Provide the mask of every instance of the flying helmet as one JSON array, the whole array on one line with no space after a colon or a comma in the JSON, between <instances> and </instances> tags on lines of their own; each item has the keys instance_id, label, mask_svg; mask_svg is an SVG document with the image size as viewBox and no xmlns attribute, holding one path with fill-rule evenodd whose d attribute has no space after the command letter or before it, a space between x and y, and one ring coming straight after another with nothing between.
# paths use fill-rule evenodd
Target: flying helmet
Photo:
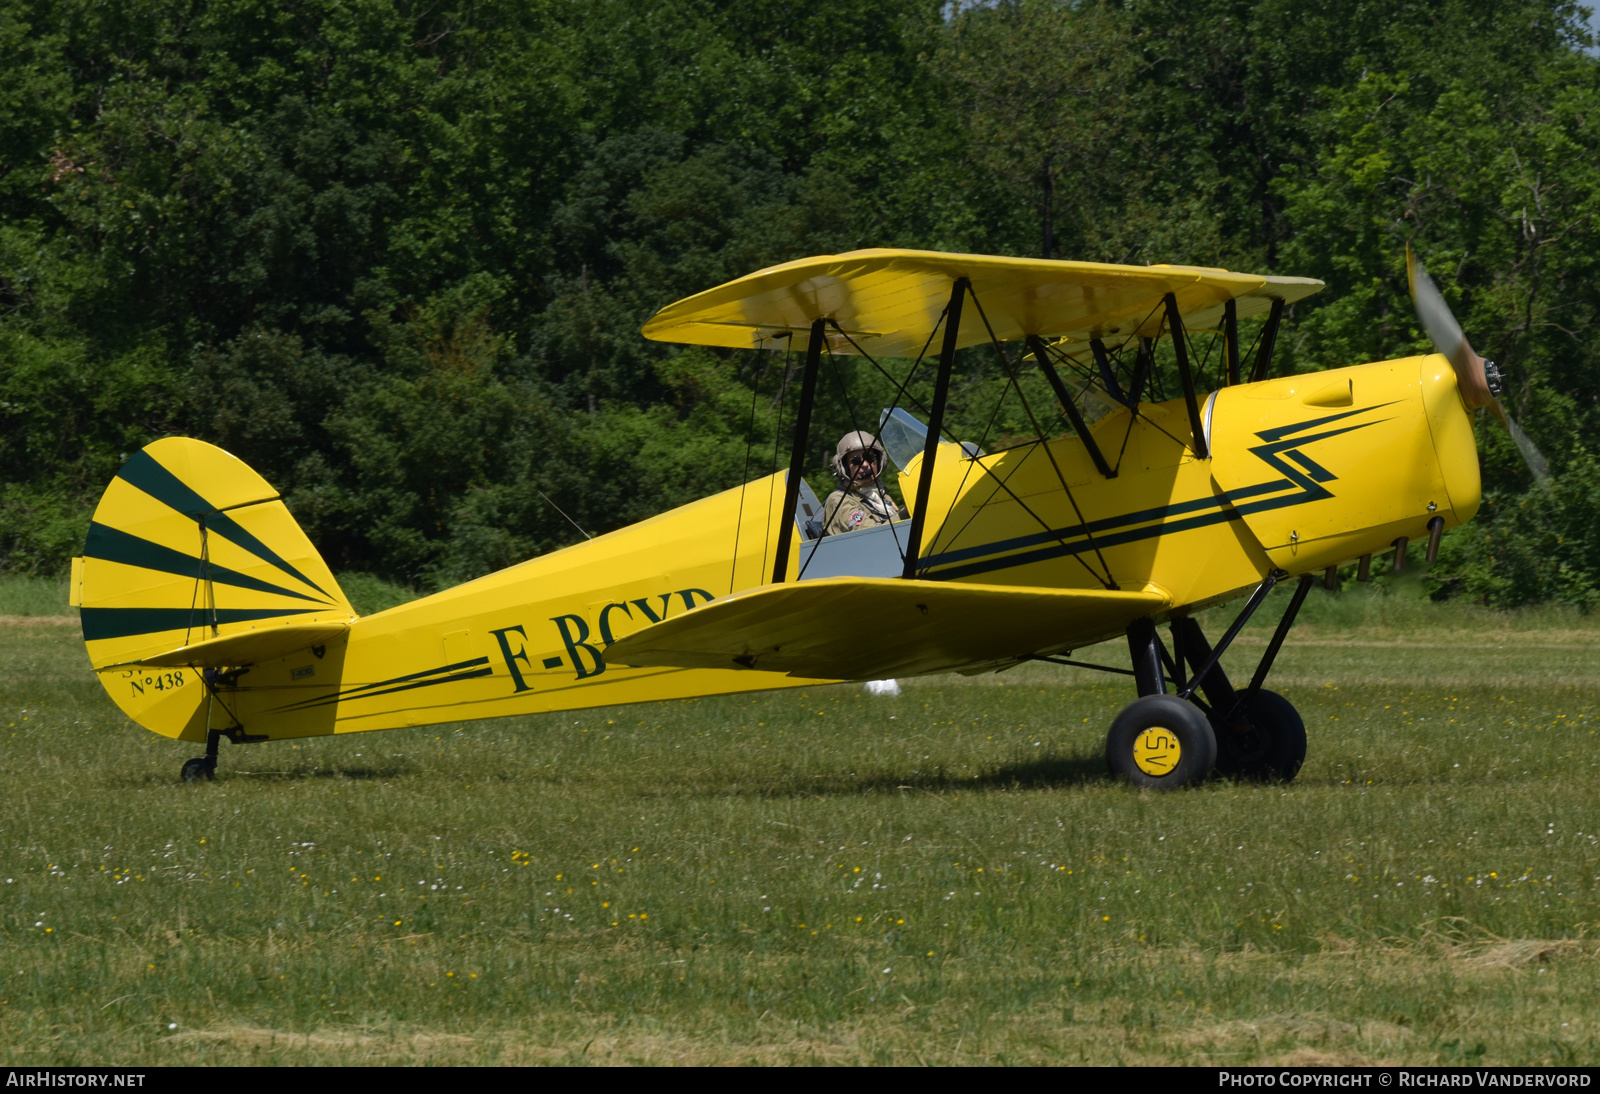
<instances>
[{"instance_id":1,"label":"flying helmet","mask_svg":"<svg viewBox=\"0 0 1600 1094\"><path fill-rule=\"evenodd\" d=\"M884 466L885 450L875 436L864 431L857 430L844 435L837 444L835 456L832 462L832 468L837 477L848 480L852 476L845 466L845 458L852 453L871 450L877 454L879 467Z\"/></svg>"}]
</instances>

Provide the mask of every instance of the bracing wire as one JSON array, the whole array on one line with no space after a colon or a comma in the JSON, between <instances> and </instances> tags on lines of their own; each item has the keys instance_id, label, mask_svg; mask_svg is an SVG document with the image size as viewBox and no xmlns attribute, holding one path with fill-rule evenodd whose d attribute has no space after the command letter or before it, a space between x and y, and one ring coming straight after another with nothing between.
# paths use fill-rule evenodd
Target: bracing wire
<instances>
[{"instance_id":1,"label":"bracing wire","mask_svg":"<svg viewBox=\"0 0 1600 1094\"><path fill-rule=\"evenodd\" d=\"M742 519L748 486L749 465L754 443L754 429L760 382L765 370L765 363L761 358L762 343L766 340L763 336L754 349L757 361L752 378L752 395L747 434L747 440L740 480L740 497L730 569L729 594L734 593L740 541L742 534Z\"/></svg>"},{"instance_id":2,"label":"bracing wire","mask_svg":"<svg viewBox=\"0 0 1600 1094\"><path fill-rule=\"evenodd\" d=\"M967 465L960 482L957 486L945 518L940 522L939 531L935 534L926 553L931 556L955 507L956 500L960 498L967 485L974 467L978 465L978 458L968 454ZM996 401L988 421L977 445L979 452L983 451L1009 390L1008 386L1003 386L999 396ZM978 510L974 510L973 514L951 538L946 545L946 549L950 548L976 517ZM985 472L999 484L1000 479L985 467ZM987 505L999 488L998 484L985 503ZM968 293L976 302L976 296L968 285Z\"/></svg>"},{"instance_id":3,"label":"bracing wire","mask_svg":"<svg viewBox=\"0 0 1600 1094\"><path fill-rule=\"evenodd\" d=\"M848 414L853 431L860 432L859 421L854 403L850 396L843 378L842 368L829 343L826 347L830 370ZM894 540L897 551L903 564L905 552L894 526L895 522L891 517L889 521L891 535ZM827 523L828 517L826 502L824 502L822 527L817 542L828 537ZM816 556L816 549L814 546L797 576L797 580L803 579L805 571ZM837 323L830 320L837 329Z\"/></svg>"},{"instance_id":4,"label":"bracing wire","mask_svg":"<svg viewBox=\"0 0 1600 1094\"><path fill-rule=\"evenodd\" d=\"M792 365L793 337L789 336L786 343L784 356L783 379L777 401L777 413L769 478L777 474L780 444L782 433L783 414L786 403L786 394ZM768 556L767 552L772 540L772 508L773 492L769 487L765 531L763 537L762 574L767 573Z\"/></svg>"},{"instance_id":5,"label":"bracing wire","mask_svg":"<svg viewBox=\"0 0 1600 1094\"><path fill-rule=\"evenodd\" d=\"M948 314L948 304L935 324L918 356L913 363L904 380L899 381L895 395L889 407L891 411L901 406L902 395L910 399L913 407L925 414L932 414L921 402L909 395L908 387L926 356L928 349ZM834 320L830 318L829 322L861 356L867 360L888 380L895 383L895 378L889 373L869 354ZM941 433L945 432L941 427Z\"/></svg>"},{"instance_id":6,"label":"bracing wire","mask_svg":"<svg viewBox=\"0 0 1600 1094\"><path fill-rule=\"evenodd\" d=\"M547 495L542 489L535 487L535 491L554 509L588 540L594 538L588 533L568 514Z\"/></svg>"},{"instance_id":7,"label":"bracing wire","mask_svg":"<svg viewBox=\"0 0 1600 1094\"><path fill-rule=\"evenodd\" d=\"M1009 472L1004 479L990 471L988 476L994 484L989 494L982 503L973 507L965 522L954 532L946 546L946 550L953 549L967 529L977 518L987 506L993 503L995 496L1005 489L1006 482L1020 472L1023 466L1032 455L1037 446L1029 446L1017 463Z\"/></svg>"},{"instance_id":8,"label":"bracing wire","mask_svg":"<svg viewBox=\"0 0 1600 1094\"><path fill-rule=\"evenodd\" d=\"M1021 386L1017 372L1002 348L977 294L969 288L969 294L977 307L993 346L1039 439L1039 444L1043 449L1067 497L1104 574L1094 576L1108 588L1118 588L1117 584L1084 516L1072 490L1053 453ZM1073 556L1093 575L1094 571L1076 552ZM1067 546L1064 540L1057 536L1063 547Z\"/></svg>"},{"instance_id":9,"label":"bracing wire","mask_svg":"<svg viewBox=\"0 0 1600 1094\"><path fill-rule=\"evenodd\" d=\"M899 384L888 409L891 413L901 405L901 398L909 394L907 389L926 356L933 339L947 320L950 306L946 304L919 353L905 377ZM831 324L859 354L865 358L883 375L892 382L894 378L842 328L836 319L829 319ZM905 562L905 548L901 546L897 533L895 539L898 552ZM932 415L918 400L913 400L915 406L926 414ZM939 426L941 435L945 432L942 421ZM925 499L918 498L918 505L925 504Z\"/></svg>"}]
</instances>

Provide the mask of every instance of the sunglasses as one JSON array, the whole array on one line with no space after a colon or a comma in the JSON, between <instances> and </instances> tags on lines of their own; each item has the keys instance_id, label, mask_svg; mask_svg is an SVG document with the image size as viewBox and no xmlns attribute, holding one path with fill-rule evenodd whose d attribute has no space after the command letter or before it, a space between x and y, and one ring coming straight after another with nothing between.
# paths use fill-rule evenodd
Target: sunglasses
<instances>
[{"instance_id":1,"label":"sunglasses","mask_svg":"<svg viewBox=\"0 0 1600 1094\"><path fill-rule=\"evenodd\" d=\"M865 464L876 466L880 463L880 457L875 453L865 455L851 455L847 457L844 462L847 467L853 470Z\"/></svg>"}]
</instances>

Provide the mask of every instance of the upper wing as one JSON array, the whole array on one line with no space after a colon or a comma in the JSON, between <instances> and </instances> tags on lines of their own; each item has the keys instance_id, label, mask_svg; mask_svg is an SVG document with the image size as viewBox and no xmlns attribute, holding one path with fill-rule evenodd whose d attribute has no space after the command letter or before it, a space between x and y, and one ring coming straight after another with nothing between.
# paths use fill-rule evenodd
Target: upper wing
<instances>
[{"instance_id":1,"label":"upper wing","mask_svg":"<svg viewBox=\"0 0 1600 1094\"><path fill-rule=\"evenodd\" d=\"M667 306L644 325L643 334L655 340L740 348L782 345L773 340L804 333L818 317L834 320L863 350L875 356L912 357L920 354L944 312L954 279L967 277L979 306L964 309L959 331L960 347L987 341L984 315L1001 341L1035 335L1046 338L1104 338L1121 342L1136 336L1155 336L1163 320L1162 299L1171 292L1189 329L1205 328L1220 320L1225 302L1236 299L1240 318L1266 311L1277 298L1291 303L1324 287L1319 280L1234 273L1219 269L1179 266L1136 266L875 248L803 259L756 272ZM858 352L839 331L829 327L829 344L834 354Z\"/></svg>"},{"instance_id":2,"label":"upper wing","mask_svg":"<svg viewBox=\"0 0 1600 1094\"><path fill-rule=\"evenodd\" d=\"M1158 591L1074 590L889 579L836 578L761 587L722 598L619 640L605 650L606 661L625 665L757 669L820 679L866 679L946 671L1090 643L1120 633L1130 621L1166 608L1170 600Z\"/></svg>"}]
</instances>

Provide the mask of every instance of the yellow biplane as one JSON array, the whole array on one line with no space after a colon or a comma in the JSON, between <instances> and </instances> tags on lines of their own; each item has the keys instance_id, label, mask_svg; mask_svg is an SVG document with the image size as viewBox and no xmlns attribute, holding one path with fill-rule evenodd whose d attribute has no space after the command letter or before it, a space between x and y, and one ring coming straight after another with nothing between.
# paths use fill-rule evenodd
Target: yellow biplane
<instances>
[{"instance_id":1,"label":"yellow biplane","mask_svg":"<svg viewBox=\"0 0 1600 1094\"><path fill-rule=\"evenodd\" d=\"M1292 704L1261 686L1316 574L1371 554L1426 539L1431 559L1443 530L1472 518L1481 496L1472 411L1497 406L1497 372L1472 352L1425 273L1413 267L1413 297L1439 352L1271 380L1269 366L1284 307L1320 289L1322 282L1179 266L1128 266L895 250L869 250L804 259L760 271L666 307L643 328L650 339L722 347L805 349L789 469L391 610L360 618L271 485L227 452L188 437L157 440L126 461L100 501L72 579L90 661L113 699L131 719L159 734L207 746L182 768L185 779L211 778L221 737L238 744L859 679L1004 669L1030 659L1072 664L1071 651L1125 635L1131 654L1130 674L1140 695L1114 719L1105 744L1111 769L1143 787L1178 788L1218 771L1246 777L1292 779L1305 757L1305 729ZM827 354L909 359L935 373L924 419L895 404L878 420L910 517L837 535L823 535L817 499L801 476L821 361ZM1027 411L1037 439L991 453L944 436L955 353L990 342L1020 397L1022 369L1038 369L1056 404ZM1250 683L1236 689L1218 660L1275 584L1297 577L1300 583ZM1213 646L1200 631L1195 611L1249 593L1244 610ZM1214 391L1202 392L1193 344L1202 331L1218 346ZM1182 397L1154 398L1157 352L1177 376ZM873 642L839 641L839 619L871 620ZM1240 319L1262 317L1253 352L1240 346ZM1072 427L1052 437L1045 421Z\"/></svg>"}]
</instances>

